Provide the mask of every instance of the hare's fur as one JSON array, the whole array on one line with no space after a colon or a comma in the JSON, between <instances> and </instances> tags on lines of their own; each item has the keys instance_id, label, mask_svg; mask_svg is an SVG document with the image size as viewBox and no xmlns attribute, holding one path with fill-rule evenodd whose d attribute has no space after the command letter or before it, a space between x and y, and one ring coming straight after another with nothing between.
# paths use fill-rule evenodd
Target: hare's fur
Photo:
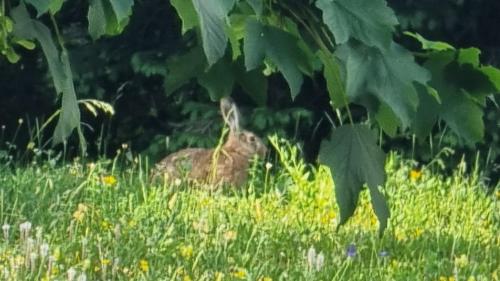
<instances>
[{"instance_id":1,"label":"hare's fur","mask_svg":"<svg viewBox=\"0 0 500 281\"><path fill-rule=\"evenodd\" d=\"M239 186L245 183L247 178L250 161L254 156L264 157L267 150L262 140L253 133L240 128L240 114L234 102L228 98L222 98L220 102L221 111L224 121L229 127L229 133L226 142L219 148L210 149L196 148L192 148L184 149L169 155L157 164L153 173L153 178L163 176L170 180L174 179L185 178L201 183L205 183L213 185L228 184L235 186Z\"/></svg>"}]
</instances>

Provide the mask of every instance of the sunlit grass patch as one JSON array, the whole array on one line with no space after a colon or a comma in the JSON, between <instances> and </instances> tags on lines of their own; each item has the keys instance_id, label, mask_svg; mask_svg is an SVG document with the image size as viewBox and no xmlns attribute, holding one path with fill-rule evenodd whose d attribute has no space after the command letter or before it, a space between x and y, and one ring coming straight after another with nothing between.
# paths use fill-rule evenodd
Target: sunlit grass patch
<instances>
[{"instance_id":1,"label":"sunlit grass patch","mask_svg":"<svg viewBox=\"0 0 500 281\"><path fill-rule=\"evenodd\" d=\"M497 280L500 254L499 222L499 205L495 194L486 195L476 177L467 175L460 166L451 177L443 177L423 168L418 177L411 176L412 166L392 155L387 164L388 178L386 191L393 216L383 238L377 238L378 223L369 203L368 194L362 193L360 206L351 220L337 231L338 214L329 173L323 166L311 172L298 162L289 161L284 169L275 164L254 175L246 190L209 192L182 183L177 186L149 185L144 171L135 166L120 171L107 162L84 164L77 162L61 167L35 166L0 171L0 221L3 226L0 241L0 277L6 280L186 280Z\"/></svg>"}]
</instances>

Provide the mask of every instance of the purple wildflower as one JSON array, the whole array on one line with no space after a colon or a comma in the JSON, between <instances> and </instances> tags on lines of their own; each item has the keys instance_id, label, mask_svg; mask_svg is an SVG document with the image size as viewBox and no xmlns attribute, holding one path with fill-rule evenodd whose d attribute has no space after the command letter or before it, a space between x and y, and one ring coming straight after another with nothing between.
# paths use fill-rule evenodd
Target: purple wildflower
<instances>
[{"instance_id":1,"label":"purple wildflower","mask_svg":"<svg viewBox=\"0 0 500 281\"><path fill-rule=\"evenodd\" d=\"M346 254L348 257L353 258L355 257L357 253L356 246L354 244L350 244L347 249Z\"/></svg>"},{"instance_id":2,"label":"purple wildflower","mask_svg":"<svg viewBox=\"0 0 500 281\"><path fill-rule=\"evenodd\" d=\"M379 254L380 257L385 258L383 257L388 257L389 255L388 251L383 250L383 252L382 250Z\"/></svg>"}]
</instances>

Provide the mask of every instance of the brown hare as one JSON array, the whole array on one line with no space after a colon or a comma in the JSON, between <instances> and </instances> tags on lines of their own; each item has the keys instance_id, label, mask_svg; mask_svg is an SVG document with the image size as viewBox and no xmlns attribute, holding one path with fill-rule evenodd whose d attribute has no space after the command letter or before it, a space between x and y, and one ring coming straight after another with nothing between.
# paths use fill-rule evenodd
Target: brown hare
<instances>
[{"instance_id":1,"label":"brown hare","mask_svg":"<svg viewBox=\"0 0 500 281\"><path fill-rule=\"evenodd\" d=\"M235 103L229 98L222 98L220 101L220 108L224 122L229 126L229 132L226 142L219 148L208 149L198 148L192 148L184 149L169 155L158 163L156 165L152 174L153 179L161 176L165 177L169 180L184 178L197 182L212 185L211 188L226 184L237 186L244 184L247 178L250 161L254 156L264 157L266 153L267 149L261 139L251 132L241 129L240 124L240 113Z\"/></svg>"}]
</instances>

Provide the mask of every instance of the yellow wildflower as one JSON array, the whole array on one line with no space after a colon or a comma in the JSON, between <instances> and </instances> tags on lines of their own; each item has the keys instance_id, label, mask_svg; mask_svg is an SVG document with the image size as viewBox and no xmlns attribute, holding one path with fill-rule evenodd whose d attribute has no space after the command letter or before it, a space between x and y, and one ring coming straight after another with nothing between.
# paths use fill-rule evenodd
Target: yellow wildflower
<instances>
[{"instance_id":1,"label":"yellow wildflower","mask_svg":"<svg viewBox=\"0 0 500 281\"><path fill-rule=\"evenodd\" d=\"M214 277L215 277L215 281L222 281L224 276L225 275L221 272L215 272Z\"/></svg>"},{"instance_id":2,"label":"yellow wildflower","mask_svg":"<svg viewBox=\"0 0 500 281\"><path fill-rule=\"evenodd\" d=\"M422 172L423 171L414 169L410 171L410 179L414 181L415 181L421 178L422 174Z\"/></svg>"},{"instance_id":3,"label":"yellow wildflower","mask_svg":"<svg viewBox=\"0 0 500 281\"><path fill-rule=\"evenodd\" d=\"M245 270L241 268L237 268L230 274L234 277L238 279L245 279L247 274Z\"/></svg>"},{"instance_id":4,"label":"yellow wildflower","mask_svg":"<svg viewBox=\"0 0 500 281\"><path fill-rule=\"evenodd\" d=\"M33 142L29 142L27 146L27 150L33 150L35 146L35 143Z\"/></svg>"},{"instance_id":5,"label":"yellow wildflower","mask_svg":"<svg viewBox=\"0 0 500 281\"><path fill-rule=\"evenodd\" d=\"M59 261L61 257L61 252L60 247L56 247L54 250L52 255L55 261Z\"/></svg>"},{"instance_id":6,"label":"yellow wildflower","mask_svg":"<svg viewBox=\"0 0 500 281\"><path fill-rule=\"evenodd\" d=\"M255 206L255 220L258 222L262 221L263 217L261 206L259 201L256 201Z\"/></svg>"},{"instance_id":7,"label":"yellow wildflower","mask_svg":"<svg viewBox=\"0 0 500 281\"><path fill-rule=\"evenodd\" d=\"M103 176L102 178L102 182L106 185L111 186L115 186L117 182L117 180L113 175L109 175L107 176Z\"/></svg>"},{"instance_id":8,"label":"yellow wildflower","mask_svg":"<svg viewBox=\"0 0 500 281\"><path fill-rule=\"evenodd\" d=\"M190 245L182 245L180 248L180 254L183 258L188 259L192 257L193 255L193 247Z\"/></svg>"},{"instance_id":9,"label":"yellow wildflower","mask_svg":"<svg viewBox=\"0 0 500 281\"><path fill-rule=\"evenodd\" d=\"M19 255L18 255L14 257L14 264L18 267L19 267L25 263L25 258L23 256Z\"/></svg>"},{"instance_id":10,"label":"yellow wildflower","mask_svg":"<svg viewBox=\"0 0 500 281\"><path fill-rule=\"evenodd\" d=\"M131 219L128 223L128 225L130 228L134 228L137 224L137 222L135 220Z\"/></svg>"},{"instance_id":11,"label":"yellow wildflower","mask_svg":"<svg viewBox=\"0 0 500 281\"><path fill-rule=\"evenodd\" d=\"M101 260L101 264L105 266L106 266L110 264L112 262L108 259L105 258Z\"/></svg>"},{"instance_id":12,"label":"yellow wildflower","mask_svg":"<svg viewBox=\"0 0 500 281\"><path fill-rule=\"evenodd\" d=\"M107 230L111 229L111 223L105 220L104 219L101 223L101 226L103 230Z\"/></svg>"},{"instance_id":13,"label":"yellow wildflower","mask_svg":"<svg viewBox=\"0 0 500 281\"><path fill-rule=\"evenodd\" d=\"M84 213L78 210L73 213L73 217L76 221L81 222L82 222L84 217Z\"/></svg>"},{"instance_id":14,"label":"yellow wildflower","mask_svg":"<svg viewBox=\"0 0 500 281\"><path fill-rule=\"evenodd\" d=\"M91 263L90 259L85 259L83 262L83 266L82 266L84 270L89 269L91 265Z\"/></svg>"},{"instance_id":15,"label":"yellow wildflower","mask_svg":"<svg viewBox=\"0 0 500 281\"><path fill-rule=\"evenodd\" d=\"M81 203L79 204L78 205L77 210L73 213L73 217L76 221L81 222L82 222L83 219L86 212L87 212L88 208L85 204Z\"/></svg>"},{"instance_id":16,"label":"yellow wildflower","mask_svg":"<svg viewBox=\"0 0 500 281\"><path fill-rule=\"evenodd\" d=\"M143 259L142 258L139 262L139 269L144 272L148 272L149 270L149 264L147 260Z\"/></svg>"},{"instance_id":17,"label":"yellow wildflower","mask_svg":"<svg viewBox=\"0 0 500 281\"><path fill-rule=\"evenodd\" d=\"M176 204L177 200L177 193L174 193L171 198L170 198L168 202L168 206L169 210L173 210Z\"/></svg>"},{"instance_id":18,"label":"yellow wildflower","mask_svg":"<svg viewBox=\"0 0 500 281\"><path fill-rule=\"evenodd\" d=\"M183 281L192 281L191 277L188 275L184 275L183 277Z\"/></svg>"},{"instance_id":19,"label":"yellow wildflower","mask_svg":"<svg viewBox=\"0 0 500 281\"><path fill-rule=\"evenodd\" d=\"M424 231L420 228L416 228L414 234L415 232L415 237L418 237L422 235Z\"/></svg>"},{"instance_id":20,"label":"yellow wildflower","mask_svg":"<svg viewBox=\"0 0 500 281\"><path fill-rule=\"evenodd\" d=\"M224 233L224 238L227 242L228 241L236 240L237 236L237 232L235 231L230 230Z\"/></svg>"},{"instance_id":21,"label":"yellow wildflower","mask_svg":"<svg viewBox=\"0 0 500 281\"><path fill-rule=\"evenodd\" d=\"M260 281L272 281L272 279L273 278L269 277L265 276L267 277L263 277L258 280Z\"/></svg>"},{"instance_id":22,"label":"yellow wildflower","mask_svg":"<svg viewBox=\"0 0 500 281\"><path fill-rule=\"evenodd\" d=\"M325 214L321 217L320 222L323 225L328 225L333 222L336 216L335 212L332 210L329 211L325 213L327 214Z\"/></svg>"},{"instance_id":23,"label":"yellow wildflower","mask_svg":"<svg viewBox=\"0 0 500 281\"><path fill-rule=\"evenodd\" d=\"M468 259L466 255L464 254L463 253L460 257L456 257L455 260L455 265L460 268L466 267L468 264Z\"/></svg>"},{"instance_id":24,"label":"yellow wildflower","mask_svg":"<svg viewBox=\"0 0 500 281\"><path fill-rule=\"evenodd\" d=\"M402 230L398 228L396 228L395 235L396 240L400 242L403 242L407 240L408 238L407 234Z\"/></svg>"}]
</instances>

